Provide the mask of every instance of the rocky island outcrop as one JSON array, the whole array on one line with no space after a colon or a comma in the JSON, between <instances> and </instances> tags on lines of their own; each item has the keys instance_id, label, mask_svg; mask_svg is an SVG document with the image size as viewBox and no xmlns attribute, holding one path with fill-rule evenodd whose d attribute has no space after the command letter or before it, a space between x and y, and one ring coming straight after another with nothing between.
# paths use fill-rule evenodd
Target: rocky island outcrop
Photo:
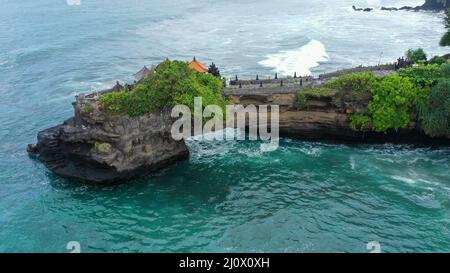
<instances>
[{"instance_id":1,"label":"rocky island outcrop","mask_svg":"<svg viewBox=\"0 0 450 273\"><path fill-rule=\"evenodd\" d=\"M130 117L126 115L113 115L101 109L99 98L99 94L95 93L86 96L82 94L77 97L74 105L75 115L62 124L39 132L37 138L37 145L28 145L28 151L44 163L46 167L59 176L95 183L105 184L124 181L137 177L167 166L188 157L188 150L184 142L173 140L170 133L172 119L169 111L164 111L143 115L139 117Z\"/></svg>"},{"instance_id":2,"label":"rocky island outcrop","mask_svg":"<svg viewBox=\"0 0 450 273\"><path fill-rule=\"evenodd\" d=\"M399 64L382 65L370 67L359 67L320 75L318 78L309 77L293 77L261 79L257 76L255 80L240 80L237 76L224 87L222 81L214 75L198 72L188 67L187 63L167 60L156 67L156 72L147 71L137 84L122 86L118 84L113 88L104 92L78 95L73 105L75 115L61 124L38 133L37 144L29 144L27 151L44 163L46 167L59 176L101 184L127 181L188 158L189 153L184 140L174 141L171 131L174 120L170 115L171 106L175 104L191 105L193 96L205 96L209 104L220 105L228 104L251 105L279 105L279 135L306 140L321 140L338 142L369 143L413 143L423 145L437 145L450 146L450 114L446 114L450 106L449 85L450 63L398 70ZM434 76L423 82L423 73L429 72ZM417 112L418 100L425 110Z\"/></svg>"}]
</instances>

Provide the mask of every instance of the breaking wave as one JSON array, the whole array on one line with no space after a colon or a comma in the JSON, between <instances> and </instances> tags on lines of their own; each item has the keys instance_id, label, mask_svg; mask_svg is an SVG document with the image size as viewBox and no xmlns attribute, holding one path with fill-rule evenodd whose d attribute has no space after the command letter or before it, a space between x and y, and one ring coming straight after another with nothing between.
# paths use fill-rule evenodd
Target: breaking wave
<instances>
[{"instance_id":1,"label":"breaking wave","mask_svg":"<svg viewBox=\"0 0 450 273\"><path fill-rule=\"evenodd\" d=\"M260 61L259 64L265 67L271 67L274 71L284 75L293 75L295 71L299 75L311 75L311 69L316 67L320 65L320 62L324 62L328 60L328 55L326 52L325 46L320 42L316 40L312 40L307 44L298 49L282 51L275 54L271 54L267 55L265 60Z\"/></svg>"}]
</instances>

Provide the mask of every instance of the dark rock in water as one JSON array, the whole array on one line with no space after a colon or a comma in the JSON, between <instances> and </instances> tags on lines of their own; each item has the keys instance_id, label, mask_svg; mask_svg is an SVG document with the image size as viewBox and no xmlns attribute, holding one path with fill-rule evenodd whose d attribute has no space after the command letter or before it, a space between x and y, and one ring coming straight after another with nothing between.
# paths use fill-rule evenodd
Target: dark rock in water
<instances>
[{"instance_id":1,"label":"dark rock in water","mask_svg":"<svg viewBox=\"0 0 450 273\"><path fill-rule=\"evenodd\" d=\"M37 145L35 144L28 144L27 147L27 152L31 154L37 154L38 152Z\"/></svg>"},{"instance_id":2,"label":"dark rock in water","mask_svg":"<svg viewBox=\"0 0 450 273\"><path fill-rule=\"evenodd\" d=\"M62 124L39 132L36 145L29 145L26 150L34 155L46 165L46 167L59 176L101 184L126 181L132 178L144 175L188 157L188 149L183 141L175 141L171 136L170 130L173 121L169 112L164 111L160 113L148 114L141 117L133 118L123 115L111 115L102 110L97 98L87 98L80 94L75 104L75 116Z\"/></svg>"},{"instance_id":3,"label":"dark rock in water","mask_svg":"<svg viewBox=\"0 0 450 273\"><path fill-rule=\"evenodd\" d=\"M433 10L437 11L446 10L450 8L450 1L448 0L444 1L440 0L426 0L424 4L421 6L420 7L421 10Z\"/></svg>"},{"instance_id":4,"label":"dark rock in water","mask_svg":"<svg viewBox=\"0 0 450 273\"><path fill-rule=\"evenodd\" d=\"M359 11L369 12L373 10L372 8L357 8L357 7L353 5L352 7L354 9L352 10Z\"/></svg>"},{"instance_id":5,"label":"dark rock in water","mask_svg":"<svg viewBox=\"0 0 450 273\"><path fill-rule=\"evenodd\" d=\"M381 10L388 11L396 11L400 10L411 11L423 11L427 10L432 11L444 11L450 8L450 0L445 1L433 0L426 0L424 4L421 6L414 7L408 6L404 6L400 8L392 7L381 7ZM358 11L362 11L369 12L373 10L372 8L357 8L354 6L352 6L353 10Z\"/></svg>"},{"instance_id":6,"label":"dark rock in water","mask_svg":"<svg viewBox=\"0 0 450 273\"><path fill-rule=\"evenodd\" d=\"M381 10L388 11L398 11L398 8L392 7L387 8L389 7L381 7Z\"/></svg>"},{"instance_id":7,"label":"dark rock in water","mask_svg":"<svg viewBox=\"0 0 450 273\"><path fill-rule=\"evenodd\" d=\"M398 9L401 10L405 10L410 11L411 10L415 10L416 8L408 6L404 6Z\"/></svg>"}]
</instances>

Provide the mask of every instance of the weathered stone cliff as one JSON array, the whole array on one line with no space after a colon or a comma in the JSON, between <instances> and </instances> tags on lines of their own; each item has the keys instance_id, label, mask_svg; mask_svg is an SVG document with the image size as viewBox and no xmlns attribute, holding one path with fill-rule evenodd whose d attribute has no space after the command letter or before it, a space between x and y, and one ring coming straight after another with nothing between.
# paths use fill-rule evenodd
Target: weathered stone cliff
<instances>
[{"instance_id":1,"label":"weathered stone cliff","mask_svg":"<svg viewBox=\"0 0 450 273\"><path fill-rule=\"evenodd\" d=\"M188 157L188 149L183 141L173 141L170 132L172 122L170 112L164 111L160 113L149 114L136 118L132 118L122 115L110 115L100 109L98 98L94 96L89 98L79 95L74 105L76 115L62 124L39 132L37 145L29 145L28 151L36 155L51 171L60 176L104 184L116 182L147 174L152 171L161 168Z\"/></svg>"},{"instance_id":2,"label":"weathered stone cliff","mask_svg":"<svg viewBox=\"0 0 450 273\"><path fill-rule=\"evenodd\" d=\"M351 128L349 114L355 111L367 111L367 107L359 105L353 105L348 101L337 96L321 97L309 97L306 107L300 109L297 105L297 95L294 93L288 93L278 94L274 89L274 93L251 94L251 96L244 91L241 95L233 90L228 90L230 99L236 104L248 105L252 104L257 105L279 105L279 125L280 135L283 136L306 140L322 140L335 142L354 143L404 143L426 145L439 145L450 146L450 138L432 138L427 136L417 128L416 123L411 122L408 128L402 129L397 132L382 133L357 131Z\"/></svg>"},{"instance_id":3,"label":"weathered stone cliff","mask_svg":"<svg viewBox=\"0 0 450 273\"><path fill-rule=\"evenodd\" d=\"M28 145L28 151L44 163L51 171L60 176L102 184L125 181L144 175L188 157L188 149L183 141L175 141L171 135L171 127L173 123L169 110L133 118L126 115L111 114L102 109L98 94L78 96L74 105L75 115L60 125L39 132L36 145ZM384 134L371 131L361 131L352 129L350 118L352 113L367 114L367 105L370 99L360 98L356 103L349 94L341 93L330 89L326 94L305 92L311 86L319 86L336 76L335 72L316 78L291 78L267 80L265 82L237 81L224 89L223 93L233 104L250 105L279 105L279 125L280 135L306 140L320 140L340 142L369 143L411 143L423 145L435 145L450 146L450 138L430 138L420 130L415 122L411 122L405 129ZM371 67L375 74L384 75L397 73L393 70L383 70L387 67ZM306 97L306 105L299 105L298 91Z\"/></svg>"}]
</instances>

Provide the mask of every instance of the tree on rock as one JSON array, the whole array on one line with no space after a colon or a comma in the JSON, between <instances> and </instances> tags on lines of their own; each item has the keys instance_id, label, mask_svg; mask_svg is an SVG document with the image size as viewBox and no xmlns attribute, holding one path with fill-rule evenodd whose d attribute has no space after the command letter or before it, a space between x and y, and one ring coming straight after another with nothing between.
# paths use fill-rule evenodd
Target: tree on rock
<instances>
[{"instance_id":1,"label":"tree on rock","mask_svg":"<svg viewBox=\"0 0 450 273\"><path fill-rule=\"evenodd\" d=\"M220 78L220 72L217 66L213 63L209 66L208 70L208 74L209 73L215 76L216 77Z\"/></svg>"},{"instance_id":2,"label":"tree on rock","mask_svg":"<svg viewBox=\"0 0 450 273\"><path fill-rule=\"evenodd\" d=\"M415 49L417 50L410 49L405 53L406 55L410 60L413 64L419 63L421 61L425 61L427 60L427 56L423 49L421 48Z\"/></svg>"},{"instance_id":3,"label":"tree on rock","mask_svg":"<svg viewBox=\"0 0 450 273\"><path fill-rule=\"evenodd\" d=\"M445 20L445 27L447 31L441 39L440 44L440 46L450 46L450 8L449 10L448 8L447 13Z\"/></svg>"}]
</instances>

